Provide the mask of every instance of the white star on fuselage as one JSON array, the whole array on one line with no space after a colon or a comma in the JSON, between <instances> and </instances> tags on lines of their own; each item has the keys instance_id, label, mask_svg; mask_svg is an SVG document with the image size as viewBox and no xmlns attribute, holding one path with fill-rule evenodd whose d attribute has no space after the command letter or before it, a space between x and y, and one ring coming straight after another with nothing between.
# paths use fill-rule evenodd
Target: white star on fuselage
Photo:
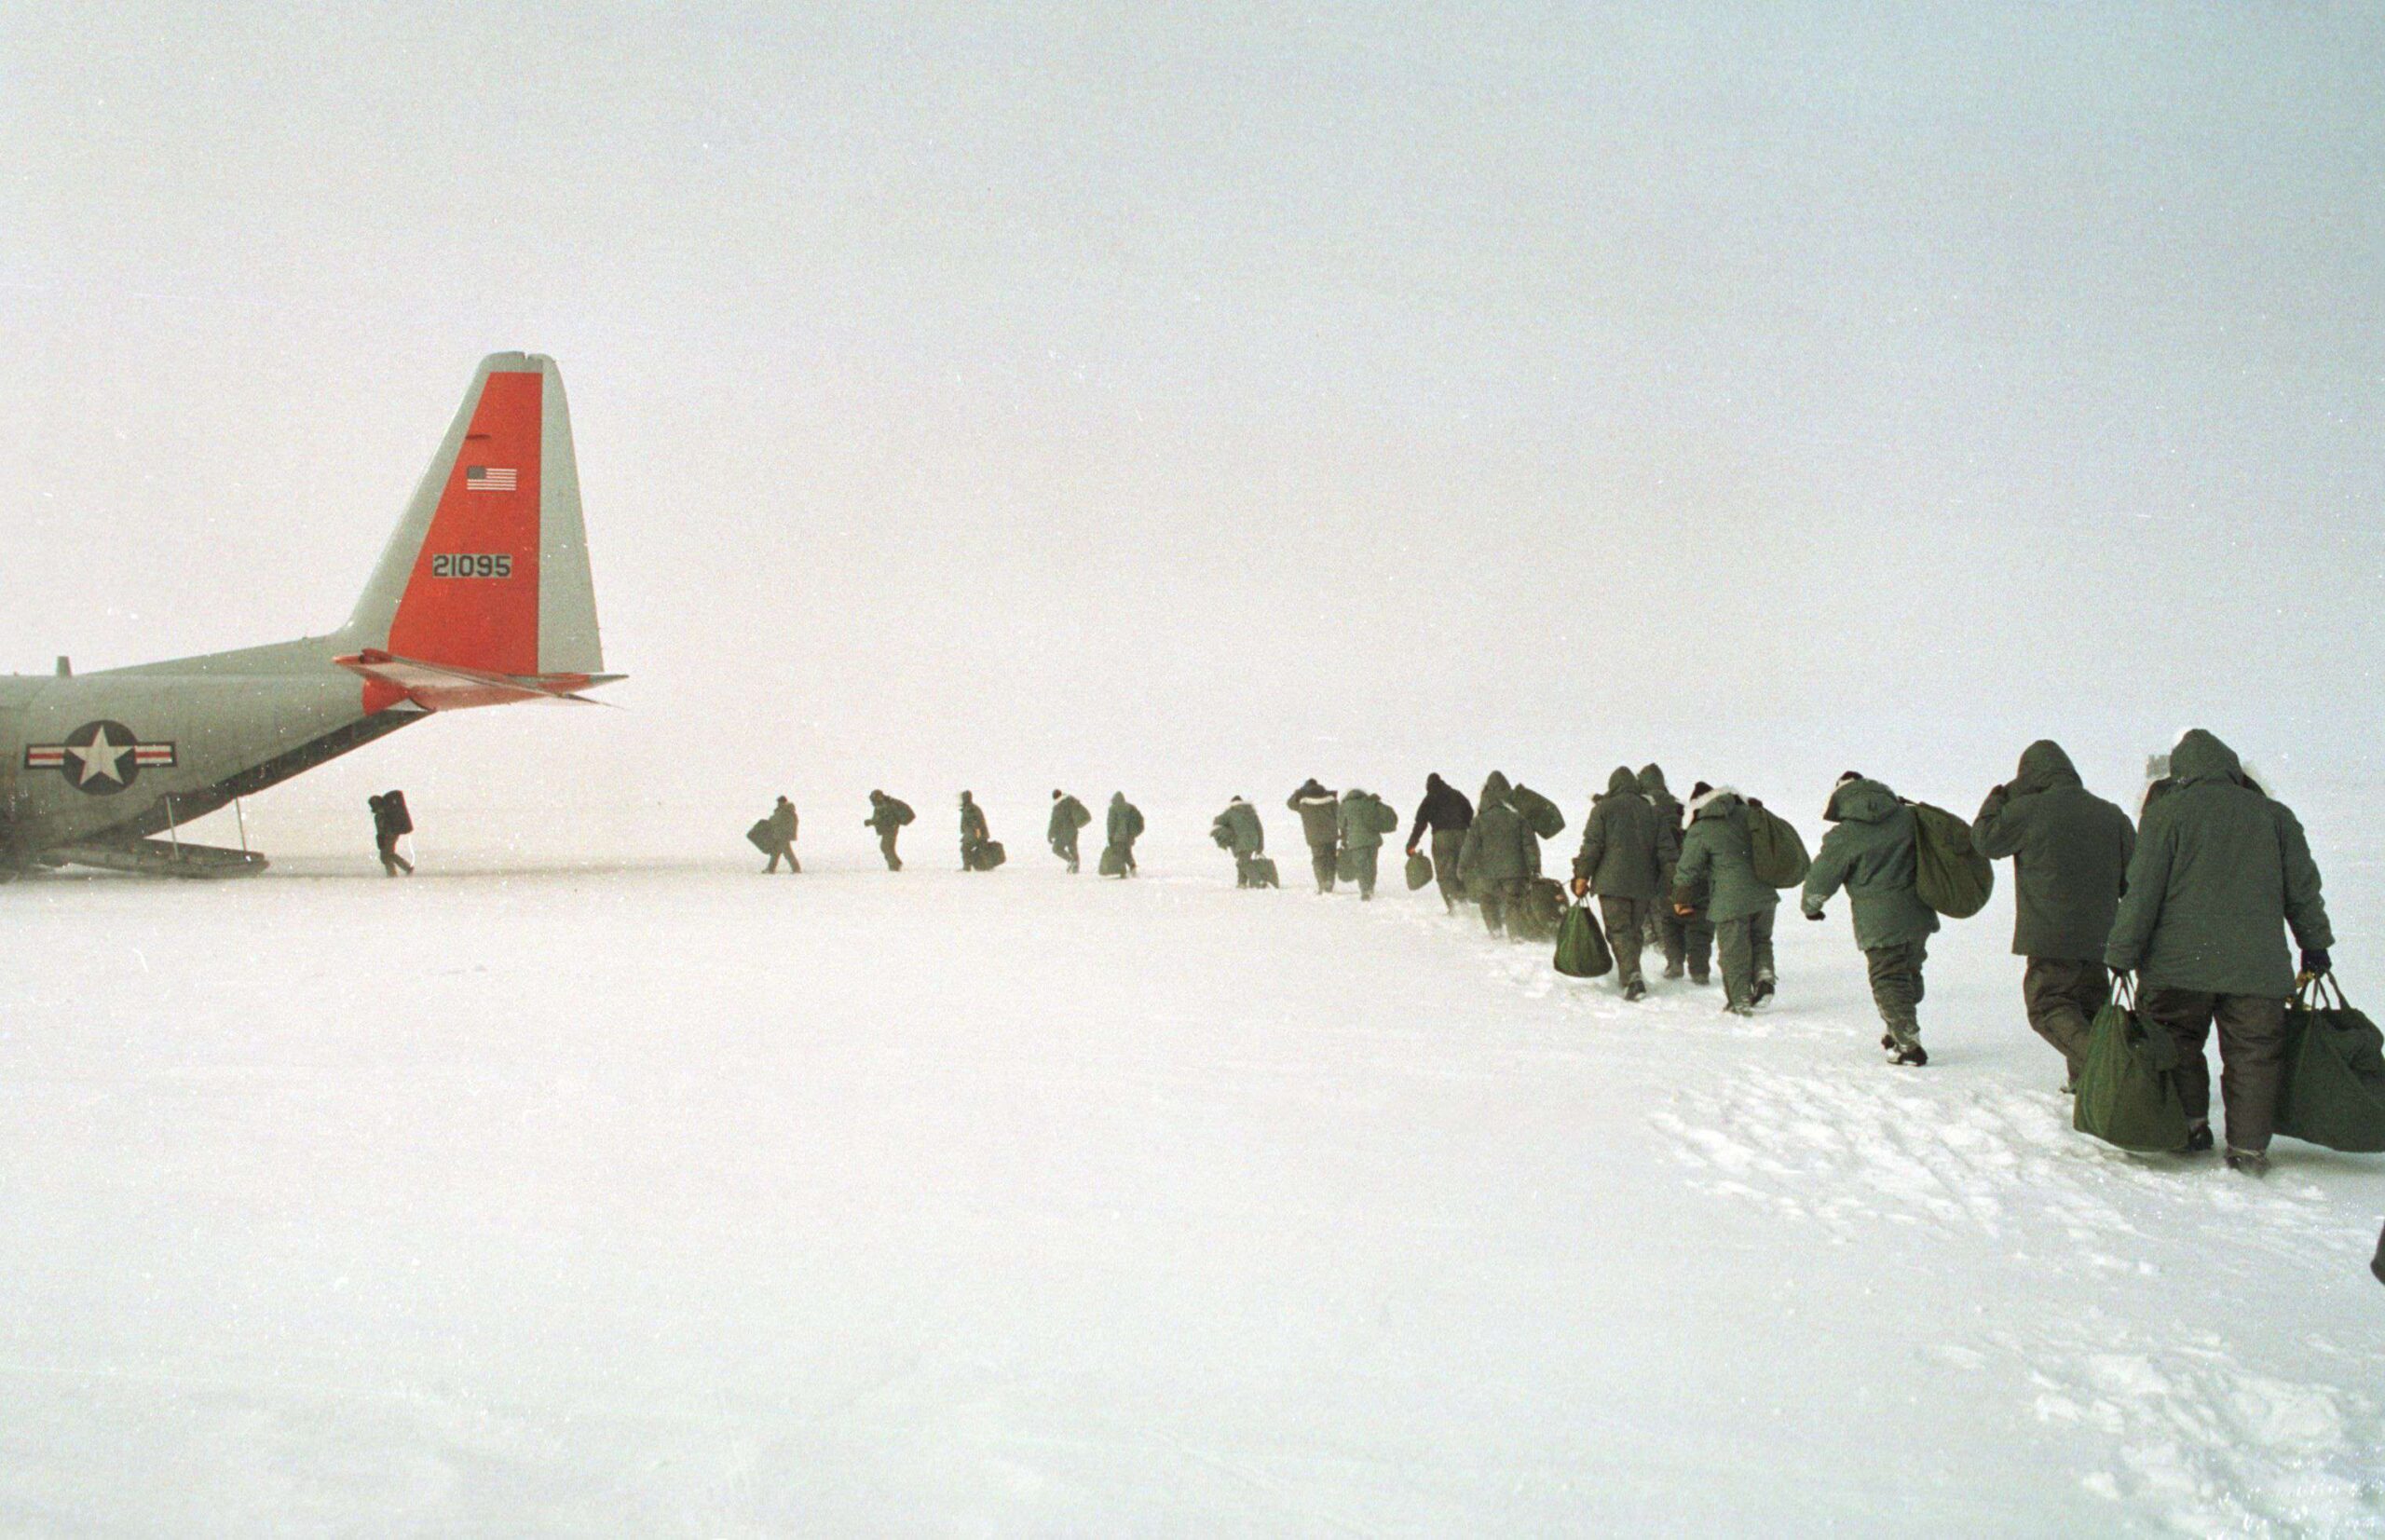
<instances>
[{"instance_id":1,"label":"white star on fuselage","mask_svg":"<svg viewBox=\"0 0 2385 1540\"><path fill-rule=\"evenodd\" d=\"M76 784L87 784L95 779L105 778L123 784L122 759L133 751L133 744L116 745L111 742L105 729L102 728L95 732L92 742L88 745L68 745L69 751L83 760Z\"/></svg>"}]
</instances>

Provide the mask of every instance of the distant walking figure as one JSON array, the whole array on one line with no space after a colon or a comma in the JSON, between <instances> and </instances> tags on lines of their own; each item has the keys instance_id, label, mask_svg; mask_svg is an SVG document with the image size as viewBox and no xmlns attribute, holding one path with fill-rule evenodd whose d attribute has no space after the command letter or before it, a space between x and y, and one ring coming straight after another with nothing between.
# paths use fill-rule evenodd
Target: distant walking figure
<instances>
[{"instance_id":1,"label":"distant walking figure","mask_svg":"<svg viewBox=\"0 0 2385 1540\"><path fill-rule=\"evenodd\" d=\"M913 821L915 814L909 805L875 788L869 797L872 811L864 825L878 833L881 853L890 871L900 872L903 865L897 852L897 841L901 828Z\"/></svg>"},{"instance_id":2,"label":"distant walking figure","mask_svg":"<svg viewBox=\"0 0 2385 1540\"><path fill-rule=\"evenodd\" d=\"M764 875L774 873L783 858L790 874L800 873L800 867L793 848L799 827L798 814L788 797L782 795L769 816L749 832L749 838L770 857Z\"/></svg>"},{"instance_id":3,"label":"distant walking figure","mask_svg":"<svg viewBox=\"0 0 2385 1540\"><path fill-rule=\"evenodd\" d=\"M373 814L377 852L387 877L394 878L402 872L411 876L415 867L397 849L399 838L412 832L414 827L402 791L393 790L368 797L368 806Z\"/></svg>"}]
</instances>

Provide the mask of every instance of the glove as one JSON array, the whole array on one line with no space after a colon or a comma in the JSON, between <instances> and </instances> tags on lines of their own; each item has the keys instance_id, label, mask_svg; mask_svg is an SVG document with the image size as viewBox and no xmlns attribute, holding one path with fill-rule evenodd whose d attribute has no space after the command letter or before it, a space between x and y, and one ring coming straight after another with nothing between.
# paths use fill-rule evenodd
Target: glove
<instances>
[{"instance_id":1,"label":"glove","mask_svg":"<svg viewBox=\"0 0 2385 1540\"><path fill-rule=\"evenodd\" d=\"M1805 909L1805 917L1809 920L1819 921L1826 918L1825 913L1819 909Z\"/></svg>"},{"instance_id":2,"label":"glove","mask_svg":"<svg viewBox=\"0 0 2385 1540\"><path fill-rule=\"evenodd\" d=\"M2303 974L2310 976L2323 975L2331 973L2331 960L2329 952L2325 947L2316 948L2305 948L2301 954L2300 969Z\"/></svg>"}]
</instances>

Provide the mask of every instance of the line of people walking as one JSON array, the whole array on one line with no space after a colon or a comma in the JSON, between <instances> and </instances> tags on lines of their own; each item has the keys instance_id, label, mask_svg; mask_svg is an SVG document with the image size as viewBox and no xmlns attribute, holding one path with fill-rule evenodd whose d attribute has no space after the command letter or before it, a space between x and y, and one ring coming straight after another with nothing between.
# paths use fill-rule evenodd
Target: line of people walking
<instances>
[{"instance_id":1,"label":"line of people walking","mask_svg":"<svg viewBox=\"0 0 2385 1540\"><path fill-rule=\"evenodd\" d=\"M1926 1067L1921 1024L1929 942L1945 920L1977 913L1992 883L1989 862L2011 861L2022 1009L2032 1029L2064 1057L2066 1090L2084 1073L2092 1023L2113 996L2115 975L2133 975L2140 1011L2175 1043L2189 1152L2215 1149L2205 1044L2217 1032L2228 1163L2256 1172L2266 1167L2286 1041L2285 1006L2299 984L2330 973L2333 938L2307 838L2293 811L2268 795L2223 742L2201 729L2184 735L2149 782L2139 827L2119 806L2087 790L2067 754L2051 740L2028 745L2011 780L1990 790L1970 822L1902 797L1883 781L1849 770L1836 780L1822 813L1828 831L1810 858L1791 824L1732 786L1696 783L1684 806L1657 765L1615 768L1586 815L1568 885L1544 877L1541 844L1567 827L1557 803L1493 770L1473 800L1435 772L1409 824L1404 873L1411 889L1435 884L1448 912L1474 904L1490 933L1535 941L1553 937L1567 900L1594 908L1625 1001L1647 997L1646 952L1661 954L1664 978L1708 987L1719 961L1724 1011L1749 1016L1778 993L1773 929L1783 891L1796 890L1803 917L1819 922L1844 894L1891 1064ZM1351 884L1370 902L1379 883L1381 849L1401 820L1377 792L1332 790L1312 776L1288 796L1320 895ZM1211 824L1211 838L1233 858L1238 889L1280 887L1258 809L1237 794ZM1121 792L1110 798L1099 873L1131 878L1145 820ZM1080 799L1055 788L1046 841L1072 874L1091 813ZM962 869L988 871L1003 860L981 806L962 791L959 814ZM867 818L890 871L902 869L896 840L915 814L901 799L873 790ZM750 835L777 865L796 871L797 811L785 797Z\"/></svg>"}]
</instances>

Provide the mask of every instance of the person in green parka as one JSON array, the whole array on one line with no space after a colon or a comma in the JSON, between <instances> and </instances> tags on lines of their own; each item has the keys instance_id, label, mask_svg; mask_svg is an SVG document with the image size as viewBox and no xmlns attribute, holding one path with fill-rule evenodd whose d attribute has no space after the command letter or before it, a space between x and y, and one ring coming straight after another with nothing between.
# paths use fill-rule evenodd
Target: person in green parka
<instances>
[{"instance_id":1,"label":"person in green parka","mask_svg":"<svg viewBox=\"0 0 2385 1540\"><path fill-rule=\"evenodd\" d=\"M1056 788L1053 792L1053 808L1047 829L1047 840L1055 854L1064 860L1068 873L1076 874L1080 869L1079 833L1092 821L1089 811L1080 800Z\"/></svg>"},{"instance_id":2,"label":"person in green parka","mask_svg":"<svg viewBox=\"0 0 2385 1540\"><path fill-rule=\"evenodd\" d=\"M1661 948L1665 959L1664 977L1674 980L1683 976L1686 935L1682 918L1674 913L1670 896L1675 887L1672 872L1685 831L1683 803L1670 792L1661 767L1652 763L1641 769L1637 780L1638 789L1656 812L1665 844L1657 901L1652 907L1647 940Z\"/></svg>"},{"instance_id":3,"label":"person in green parka","mask_svg":"<svg viewBox=\"0 0 2385 1540\"><path fill-rule=\"evenodd\" d=\"M1397 814L1377 795L1354 787L1342 793L1338 811L1337 831L1341 849L1349 852L1363 902L1370 901L1377 882L1380 851L1386 834L1397 829Z\"/></svg>"},{"instance_id":4,"label":"person in green parka","mask_svg":"<svg viewBox=\"0 0 2385 1540\"><path fill-rule=\"evenodd\" d=\"M2297 978L2284 938L2289 927L2301 952L2300 973L2311 976L2331 971L2332 932L2306 835L2293 812L2250 782L2233 750L2205 729L2186 733L2170 757L2170 792L2147 804L2104 958L2115 972L2138 974L2138 1006L2175 1040L2183 1060L2175 1078L2189 1123L2189 1151L2211 1149L2209 1073L2204 1049L2215 1023L2219 1040L2228 1164L2256 1176L2266 1169L2285 1049L2284 1007Z\"/></svg>"},{"instance_id":5,"label":"person in green parka","mask_svg":"<svg viewBox=\"0 0 2385 1540\"><path fill-rule=\"evenodd\" d=\"M1460 873L1467 896L1479 904L1487 929L1495 934L1506 931L1506 912L1532 874L1532 862L1526 847L1536 842L1512 801L1512 786L1502 772L1492 771L1483 787L1460 852Z\"/></svg>"},{"instance_id":6,"label":"person in green parka","mask_svg":"<svg viewBox=\"0 0 2385 1540\"><path fill-rule=\"evenodd\" d=\"M914 820L914 811L906 803L879 790L873 790L869 795L872 812L863 823L877 833L881 853L890 871L900 872L903 865L897 852L897 840L900 829Z\"/></svg>"},{"instance_id":7,"label":"person in green parka","mask_svg":"<svg viewBox=\"0 0 2385 1540\"><path fill-rule=\"evenodd\" d=\"M1774 993L1773 931L1779 895L1754 872L1747 804L1731 786L1703 790L1692 799L1690 823L1674 872L1673 906L1678 910L1702 910L1719 945L1726 1012L1746 1016Z\"/></svg>"},{"instance_id":8,"label":"person in green parka","mask_svg":"<svg viewBox=\"0 0 2385 1540\"><path fill-rule=\"evenodd\" d=\"M1823 920L1825 904L1843 887L1849 896L1856 943L1865 953L1873 995L1887 1029L1881 1043L1892 1064L1924 1066L1928 1058L1919 1041L1917 1009L1924 997L1928 937L1939 928L1939 919L1915 891L1915 816L1887 785L1852 772L1841 776L1823 815L1833 825L1815 856L1803 891L1803 910L1808 920Z\"/></svg>"},{"instance_id":9,"label":"person in green parka","mask_svg":"<svg viewBox=\"0 0 2385 1540\"><path fill-rule=\"evenodd\" d=\"M1314 875L1319 894L1331 893L1338 876L1339 798L1312 776L1287 799L1287 808L1300 816L1305 842L1311 852Z\"/></svg>"},{"instance_id":10,"label":"person in green parka","mask_svg":"<svg viewBox=\"0 0 2385 1540\"><path fill-rule=\"evenodd\" d=\"M1213 822L1212 837L1234 857L1238 889L1261 885L1253 863L1264 853L1264 829L1255 809L1237 795Z\"/></svg>"},{"instance_id":11,"label":"person in green parka","mask_svg":"<svg viewBox=\"0 0 2385 1540\"><path fill-rule=\"evenodd\" d=\"M2121 808L2087 791L2068 756L2052 741L2038 741L2024 750L2014 780L1990 790L1972 826L1973 846L1987 859L2013 858L2015 913L2013 953L2027 960L2023 983L2024 1012L2033 1029L2065 1057L2068 1091L2083 1068L2091 1022L2109 998L2109 976L2103 959L2135 842L2134 827Z\"/></svg>"},{"instance_id":12,"label":"person in green parka","mask_svg":"<svg viewBox=\"0 0 2385 1540\"><path fill-rule=\"evenodd\" d=\"M991 835L983 811L974 801L971 792L963 790L959 797L960 851L963 871L972 872L982 869L982 852Z\"/></svg>"},{"instance_id":13,"label":"person in green parka","mask_svg":"<svg viewBox=\"0 0 2385 1540\"><path fill-rule=\"evenodd\" d=\"M1615 967L1616 980L1627 1001L1637 1002L1646 994L1641 959L1647 921L1659 891L1667 852L1656 811L1639 791L1637 778L1629 768L1619 766L1612 772L1607 792L1594 799L1574 865L1573 893L1577 899L1595 893Z\"/></svg>"},{"instance_id":14,"label":"person in green parka","mask_svg":"<svg viewBox=\"0 0 2385 1540\"><path fill-rule=\"evenodd\" d=\"M765 824L769 862L764 874L775 873L783 857L790 874L799 874L801 869L793 847L798 834L799 823L797 811L788 797L781 794Z\"/></svg>"},{"instance_id":15,"label":"person in green parka","mask_svg":"<svg viewBox=\"0 0 2385 1540\"><path fill-rule=\"evenodd\" d=\"M1144 819L1138 809L1127 802L1122 791L1114 793L1108 809L1106 828L1109 848L1104 865L1116 867L1114 875L1123 878L1134 875L1138 870L1133 846L1145 829ZM1115 854L1114 862L1107 859L1111 852Z\"/></svg>"}]
</instances>

